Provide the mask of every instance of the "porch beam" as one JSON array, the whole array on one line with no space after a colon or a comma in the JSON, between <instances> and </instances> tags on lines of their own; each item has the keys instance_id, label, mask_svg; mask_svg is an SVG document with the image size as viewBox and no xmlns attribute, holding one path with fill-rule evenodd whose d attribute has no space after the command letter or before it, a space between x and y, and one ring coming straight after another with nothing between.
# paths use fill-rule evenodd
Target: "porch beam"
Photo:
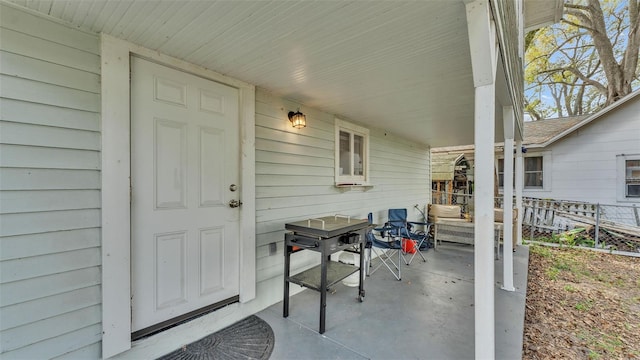
<instances>
[{"instance_id":1,"label":"porch beam","mask_svg":"<svg viewBox=\"0 0 640 360\"><path fill-rule=\"evenodd\" d=\"M472 67L474 87L478 87L495 83L498 55L498 50L495 24L491 19L489 0L465 0L469 41L472 61Z\"/></svg>"},{"instance_id":2,"label":"porch beam","mask_svg":"<svg viewBox=\"0 0 640 360\"><path fill-rule=\"evenodd\" d=\"M497 60L497 40L494 23L491 18L488 0L465 1L467 23L475 91L474 128L475 157L474 192L475 205L474 220L474 277L475 359L495 359L495 314L494 232L494 181L495 157L494 153L495 133L495 83Z\"/></svg>"},{"instance_id":3,"label":"porch beam","mask_svg":"<svg viewBox=\"0 0 640 360\"><path fill-rule=\"evenodd\" d=\"M502 289L508 291L515 291L513 284L513 224L512 220L513 216L513 178L514 156L513 152L514 144L514 135L515 119L513 106L503 106L503 112L504 146L504 165L503 188L503 282Z\"/></svg>"}]
</instances>

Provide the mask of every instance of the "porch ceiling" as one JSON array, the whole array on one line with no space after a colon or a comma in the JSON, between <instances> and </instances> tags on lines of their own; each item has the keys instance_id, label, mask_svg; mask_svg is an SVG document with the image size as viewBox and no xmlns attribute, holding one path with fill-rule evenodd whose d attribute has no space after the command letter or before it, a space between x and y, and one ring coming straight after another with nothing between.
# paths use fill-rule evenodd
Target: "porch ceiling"
<instances>
[{"instance_id":1,"label":"porch ceiling","mask_svg":"<svg viewBox=\"0 0 640 360\"><path fill-rule=\"evenodd\" d=\"M275 94L347 119L363 123L433 147L469 144L473 143L474 92L464 2L460 1L294 1L106 1L10 0L16 4L55 17L87 31L105 33L219 72L265 89ZM507 102L506 82L498 80L498 101Z\"/></svg>"}]
</instances>

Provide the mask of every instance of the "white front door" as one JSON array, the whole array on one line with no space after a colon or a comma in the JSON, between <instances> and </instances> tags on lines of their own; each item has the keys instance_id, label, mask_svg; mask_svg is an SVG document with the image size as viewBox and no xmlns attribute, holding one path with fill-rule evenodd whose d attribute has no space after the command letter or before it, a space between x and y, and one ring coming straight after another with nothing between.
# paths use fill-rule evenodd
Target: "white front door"
<instances>
[{"instance_id":1,"label":"white front door","mask_svg":"<svg viewBox=\"0 0 640 360\"><path fill-rule=\"evenodd\" d=\"M230 200L239 200L239 149L238 90L234 88L141 59L131 57L131 211L132 331L143 329L233 297L239 294L239 208L229 207Z\"/></svg>"}]
</instances>

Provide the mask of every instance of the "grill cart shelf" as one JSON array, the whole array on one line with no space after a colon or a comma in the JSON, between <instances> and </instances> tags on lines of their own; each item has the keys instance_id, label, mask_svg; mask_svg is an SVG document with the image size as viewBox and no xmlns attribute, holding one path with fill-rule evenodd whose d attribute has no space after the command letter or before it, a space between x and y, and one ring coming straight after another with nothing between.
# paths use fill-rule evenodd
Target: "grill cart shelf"
<instances>
[{"instance_id":1,"label":"grill cart shelf","mask_svg":"<svg viewBox=\"0 0 640 360\"><path fill-rule=\"evenodd\" d=\"M367 220L353 219L343 216L337 215L315 219L311 219L285 224L285 228L291 232L285 233L285 260L283 316L288 318L289 310L289 284L294 283L320 292L320 318L319 333L325 333L326 305L326 295L327 289L355 272L359 272L358 300L362 302L365 295L364 286L364 264L365 230L369 225ZM293 252L308 250L319 252L321 256L321 264L315 267L294 275L290 275L290 257ZM330 255L340 250L351 251L355 247L359 248L355 252L361 254L359 266L350 265L336 262L330 260Z\"/></svg>"},{"instance_id":2,"label":"grill cart shelf","mask_svg":"<svg viewBox=\"0 0 640 360\"><path fill-rule=\"evenodd\" d=\"M352 265L345 264L333 261L327 261L327 287L331 287L352 274L359 271L359 267ZM317 291L321 291L321 270L322 264L295 275L289 277L289 282L297 284Z\"/></svg>"}]
</instances>

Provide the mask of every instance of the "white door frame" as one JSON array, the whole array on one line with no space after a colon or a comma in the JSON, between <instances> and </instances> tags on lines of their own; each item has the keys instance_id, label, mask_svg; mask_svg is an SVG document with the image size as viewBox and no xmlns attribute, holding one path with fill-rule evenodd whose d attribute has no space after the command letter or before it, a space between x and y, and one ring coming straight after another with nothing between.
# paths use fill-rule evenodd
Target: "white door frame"
<instances>
[{"instance_id":1,"label":"white door frame","mask_svg":"<svg viewBox=\"0 0 640 360\"><path fill-rule=\"evenodd\" d=\"M239 89L240 143L240 198L243 203L240 216L240 302L248 302L256 297L255 246L255 86L248 84L166 55L130 43L105 34L101 34L101 81L102 115L101 124L102 146L101 162L102 180L102 323L103 327L102 342L102 356L107 358L131 348L131 314L130 297L131 293L130 218L130 55L135 55Z\"/></svg>"}]
</instances>

